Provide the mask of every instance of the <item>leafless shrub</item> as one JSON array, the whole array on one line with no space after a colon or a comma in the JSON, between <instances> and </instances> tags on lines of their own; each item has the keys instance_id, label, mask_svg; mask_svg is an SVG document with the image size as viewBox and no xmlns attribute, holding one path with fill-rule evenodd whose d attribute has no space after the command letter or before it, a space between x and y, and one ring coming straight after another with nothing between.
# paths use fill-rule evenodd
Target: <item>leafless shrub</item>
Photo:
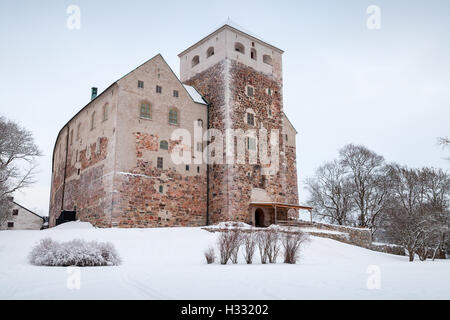
<instances>
[{"instance_id":1,"label":"leafless shrub","mask_svg":"<svg viewBox=\"0 0 450 320\"><path fill-rule=\"evenodd\" d=\"M29 255L29 262L35 265L50 266L78 266L82 267L87 266L108 266L119 265L121 260L114 247L111 243L103 243L94 241L88 242L87 241L78 239L62 243L55 241L50 238L45 238L40 241L32 250Z\"/></svg>"},{"instance_id":2,"label":"leafless shrub","mask_svg":"<svg viewBox=\"0 0 450 320\"><path fill-rule=\"evenodd\" d=\"M259 231L257 237L257 242L262 264L268 263L275 263L280 249L279 240L279 234L278 230L274 229L268 229L263 231Z\"/></svg>"},{"instance_id":3,"label":"leafless shrub","mask_svg":"<svg viewBox=\"0 0 450 320\"><path fill-rule=\"evenodd\" d=\"M214 247L209 247L204 253L207 264L210 264L214 263L215 259Z\"/></svg>"},{"instance_id":4,"label":"leafless shrub","mask_svg":"<svg viewBox=\"0 0 450 320\"><path fill-rule=\"evenodd\" d=\"M233 263L237 263L237 256L239 249L241 241L241 230L236 227L235 228L221 232L218 238L218 246L220 254L220 264L226 264L231 259Z\"/></svg>"},{"instance_id":5,"label":"leafless shrub","mask_svg":"<svg viewBox=\"0 0 450 320\"><path fill-rule=\"evenodd\" d=\"M243 254L246 262L248 264L252 264L253 260L253 257L256 249L257 241L257 234L254 230L250 230L250 232L244 233L242 238L242 242L244 250Z\"/></svg>"},{"instance_id":6,"label":"leafless shrub","mask_svg":"<svg viewBox=\"0 0 450 320\"><path fill-rule=\"evenodd\" d=\"M294 230L290 229L283 233L281 242L284 248L284 263L295 264L299 257L299 253L301 245L308 239L306 234L299 230Z\"/></svg>"},{"instance_id":7,"label":"leafless shrub","mask_svg":"<svg viewBox=\"0 0 450 320\"><path fill-rule=\"evenodd\" d=\"M279 240L280 236L279 231L275 229L270 229L265 233L267 233L268 251L268 257L269 263L276 263L276 261L280 248Z\"/></svg>"}]
</instances>

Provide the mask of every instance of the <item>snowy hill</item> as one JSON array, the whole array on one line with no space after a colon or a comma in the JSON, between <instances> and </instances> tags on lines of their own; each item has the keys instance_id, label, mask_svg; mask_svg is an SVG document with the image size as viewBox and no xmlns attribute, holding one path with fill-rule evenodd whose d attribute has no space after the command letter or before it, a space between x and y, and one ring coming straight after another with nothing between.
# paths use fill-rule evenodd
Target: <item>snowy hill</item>
<instances>
[{"instance_id":1,"label":"snowy hill","mask_svg":"<svg viewBox=\"0 0 450 320\"><path fill-rule=\"evenodd\" d=\"M302 252L300 262L295 265L283 264L280 256L278 264L260 265L257 253L253 265L245 265L242 257L239 265L207 265L204 260L203 252L209 245L215 245L217 235L198 228L120 229L97 229L86 223L74 222L43 231L0 231L0 299L351 299L450 299L450 260L430 261L408 263L408 258L376 252L328 239L312 237ZM27 255L38 240L47 237L57 240L71 240L76 238L113 242L124 262L119 267L91 267L81 268L81 289L67 289L68 267L40 267L29 265ZM380 289L368 289L367 282L371 275L367 271L380 270Z\"/></svg>"}]
</instances>

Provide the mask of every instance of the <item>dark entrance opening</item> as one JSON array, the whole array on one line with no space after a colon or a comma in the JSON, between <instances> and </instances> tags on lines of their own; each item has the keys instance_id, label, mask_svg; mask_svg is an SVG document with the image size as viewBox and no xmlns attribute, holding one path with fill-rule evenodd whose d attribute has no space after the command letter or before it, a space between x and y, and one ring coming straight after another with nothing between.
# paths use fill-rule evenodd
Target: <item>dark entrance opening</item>
<instances>
[{"instance_id":1,"label":"dark entrance opening","mask_svg":"<svg viewBox=\"0 0 450 320\"><path fill-rule=\"evenodd\" d=\"M255 212L255 226L258 227L264 227L264 213L262 209L258 208Z\"/></svg>"},{"instance_id":2,"label":"dark entrance opening","mask_svg":"<svg viewBox=\"0 0 450 320\"><path fill-rule=\"evenodd\" d=\"M59 225L63 223L72 221L76 221L76 212L74 211L62 211L60 215L56 220L56 225Z\"/></svg>"}]
</instances>

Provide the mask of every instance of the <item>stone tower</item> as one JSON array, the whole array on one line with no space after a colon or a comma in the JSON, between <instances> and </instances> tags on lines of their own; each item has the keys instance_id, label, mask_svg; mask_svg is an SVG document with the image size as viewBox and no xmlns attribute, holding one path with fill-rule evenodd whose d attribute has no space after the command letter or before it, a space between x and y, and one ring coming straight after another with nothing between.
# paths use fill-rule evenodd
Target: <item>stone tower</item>
<instances>
[{"instance_id":1,"label":"stone tower","mask_svg":"<svg viewBox=\"0 0 450 320\"><path fill-rule=\"evenodd\" d=\"M208 120L209 128L219 129L225 135L226 129L241 129L245 132L256 131L256 140L245 137L245 163L227 163L224 155L223 164L211 164L209 172L209 221L213 223L221 221L236 220L254 224L259 219L265 219L264 224L273 223L275 206L258 208L258 204L298 204L297 175L295 160L295 131L283 112L282 87L282 57L283 51L247 32L229 21L221 27L187 49L178 55L180 59L180 78L183 83L193 86L210 102ZM265 165L261 163L259 157L256 163L248 161L252 150L259 149L262 128L266 129L268 133L266 140L270 146L269 140L271 133L276 133L279 142L268 153L278 152L279 158L278 170L273 174L264 174L263 169ZM287 210L278 210L278 218L287 214ZM262 218L257 217L256 210L264 213ZM237 145L239 141L239 134L232 142Z\"/></svg>"}]
</instances>

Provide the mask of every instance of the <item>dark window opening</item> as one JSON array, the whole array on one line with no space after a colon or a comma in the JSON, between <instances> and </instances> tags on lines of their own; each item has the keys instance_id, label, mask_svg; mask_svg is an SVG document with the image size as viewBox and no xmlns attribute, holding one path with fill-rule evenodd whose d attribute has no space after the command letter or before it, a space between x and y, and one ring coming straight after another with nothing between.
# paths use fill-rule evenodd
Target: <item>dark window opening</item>
<instances>
[{"instance_id":1,"label":"dark window opening","mask_svg":"<svg viewBox=\"0 0 450 320\"><path fill-rule=\"evenodd\" d=\"M253 127L254 123L254 115L251 113L247 113L247 123L248 125L252 125Z\"/></svg>"},{"instance_id":2,"label":"dark window opening","mask_svg":"<svg viewBox=\"0 0 450 320\"><path fill-rule=\"evenodd\" d=\"M178 98L179 96L179 92L177 90L173 90L173 96Z\"/></svg>"},{"instance_id":3,"label":"dark window opening","mask_svg":"<svg viewBox=\"0 0 450 320\"><path fill-rule=\"evenodd\" d=\"M163 193L163 187L161 184L159 187L159 192L162 193Z\"/></svg>"},{"instance_id":4,"label":"dark window opening","mask_svg":"<svg viewBox=\"0 0 450 320\"><path fill-rule=\"evenodd\" d=\"M157 168L158 168L162 169L163 167L163 159L162 157L158 157L157 160Z\"/></svg>"},{"instance_id":5,"label":"dark window opening","mask_svg":"<svg viewBox=\"0 0 450 320\"><path fill-rule=\"evenodd\" d=\"M138 88L144 88L144 82L139 80L138 81Z\"/></svg>"},{"instance_id":6,"label":"dark window opening","mask_svg":"<svg viewBox=\"0 0 450 320\"><path fill-rule=\"evenodd\" d=\"M162 91L162 87L158 85L156 87L156 93L160 93L161 95Z\"/></svg>"},{"instance_id":7,"label":"dark window opening","mask_svg":"<svg viewBox=\"0 0 450 320\"><path fill-rule=\"evenodd\" d=\"M189 165L186 165L186 171L189 171L190 168Z\"/></svg>"},{"instance_id":8,"label":"dark window opening","mask_svg":"<svg viewBox=\"0 0 450 320\"><path fill-rule=\"evenodd\" d=\"M18 209L14 209L13 211L13 215L18 215L18 211L20 211Z\"/></svg>"}]
</instances>

